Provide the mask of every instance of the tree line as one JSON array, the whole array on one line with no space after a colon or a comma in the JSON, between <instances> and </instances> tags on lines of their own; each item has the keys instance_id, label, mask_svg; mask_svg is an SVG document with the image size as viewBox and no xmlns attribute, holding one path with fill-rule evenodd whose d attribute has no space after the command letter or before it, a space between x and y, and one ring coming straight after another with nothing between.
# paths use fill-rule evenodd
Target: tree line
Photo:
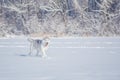
<instances>
[{"instance_id":1,"label":"tree line","mask_svg":"<svg viewBox=\"0 0 120 80\"><path fill-rule=\"evenodd\" d=\"M22 35L20 34L26 35L34 33L49 34L54 34L54 36L66 35L71 36L114 36L119 36L120 34L120 9L120 0L0 0L0 35L4 36L8 34Z\"/></svg>"}]
</instances>

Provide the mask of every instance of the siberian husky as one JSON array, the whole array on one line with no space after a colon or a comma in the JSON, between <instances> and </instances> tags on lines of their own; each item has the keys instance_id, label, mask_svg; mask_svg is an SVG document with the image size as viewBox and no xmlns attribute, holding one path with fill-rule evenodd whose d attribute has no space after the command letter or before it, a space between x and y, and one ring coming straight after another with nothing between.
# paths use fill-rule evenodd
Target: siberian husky
<instances>
[{"instance_id":1,"label":"siberian husky","mask_svg":"<svg viewBox=\"0 0 120 80\"><path fill-rule=\"evenodd\" d=\"M41 57L46 57L47 55L46 56L46 51L48 48L50 41L51 40L47 37L44 37L46 38L40 39L28 38L28 40L30 43L30 50L29 55L31 55L34 49L35 49L37 53L36 54L37 57L41 51Z\"/></svg>"}]
</instances>

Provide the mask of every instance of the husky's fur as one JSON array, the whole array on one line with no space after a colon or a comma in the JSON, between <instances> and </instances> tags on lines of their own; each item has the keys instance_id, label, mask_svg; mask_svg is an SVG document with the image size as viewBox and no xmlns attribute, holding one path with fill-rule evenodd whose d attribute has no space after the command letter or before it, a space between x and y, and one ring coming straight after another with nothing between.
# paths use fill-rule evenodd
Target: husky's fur
<instances>
[{"instance_id":1,"label":"husky's fur","mask_svg":"<svg viewBox=\"0 0 120 80\"><path fill-rule=\"evenodd\" d=\"M30 50L29 55L31 55L34 48L37 52L36 55L37 57L41 51L41 57L46 57L47 55L46 56L46 51L48 48L50 41L51 40L47 37L46 37L42 39L38 39L28 38L28 40L30 43Z\"/></svg>"}]
</instances>

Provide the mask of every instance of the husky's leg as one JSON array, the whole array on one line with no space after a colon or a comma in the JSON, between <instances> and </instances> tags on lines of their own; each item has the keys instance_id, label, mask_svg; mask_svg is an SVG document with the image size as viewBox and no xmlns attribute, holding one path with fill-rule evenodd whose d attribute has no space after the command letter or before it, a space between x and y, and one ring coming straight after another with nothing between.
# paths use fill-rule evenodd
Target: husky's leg
<instances>
[{"instance_id":1,"label":"husky's leg","mask_svg":"<svg viewBox=\"0 0 120 80\"><path fill-rule=\"evenodd\" d=\"M40 55L39 54L39 49L35 49L37 50L36 56Z\"/></svg>"},{"instance_id":2,"label":"husky's leg","mask_svg":"<svg viewBox=\"0 0 120 80\"><path fill-rule=\"evenodd\" d=\"M33 46L34 45L30 44L30 50L29 55L31 55L32 54Z\"/></svg>"},{"instance_id":3,"label":"husky's leg","mask_svg":"<svg viewBox=\"0 0 120 80\"><path fill-rule=\"evenodd\" d=\"M45 54L45 49L40 50L42 51L42 57L47 57L46 52Z\"/></svg>"}]
</instances>

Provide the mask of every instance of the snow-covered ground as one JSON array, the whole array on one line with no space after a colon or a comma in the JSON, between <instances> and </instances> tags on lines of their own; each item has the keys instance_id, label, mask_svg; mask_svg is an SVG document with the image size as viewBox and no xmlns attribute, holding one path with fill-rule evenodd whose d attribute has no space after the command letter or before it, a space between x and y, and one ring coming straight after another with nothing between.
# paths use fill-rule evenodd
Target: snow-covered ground
<instances>
[{"instance_id":1,"label":"snow-covered ground","mask_svg":"<svg viewBox=\"0 0 120 80\"><path fill-rule=\"evenodd\" d=\"M48 57L44 58L38 57L34 55L30 56L28 56L29 48L29 43L26 38L13 38L9 39L0 39L0 80L120 80L120 38L52 38L51 41L50 47L47 52Z\"/></svg>"}]
</instances>

